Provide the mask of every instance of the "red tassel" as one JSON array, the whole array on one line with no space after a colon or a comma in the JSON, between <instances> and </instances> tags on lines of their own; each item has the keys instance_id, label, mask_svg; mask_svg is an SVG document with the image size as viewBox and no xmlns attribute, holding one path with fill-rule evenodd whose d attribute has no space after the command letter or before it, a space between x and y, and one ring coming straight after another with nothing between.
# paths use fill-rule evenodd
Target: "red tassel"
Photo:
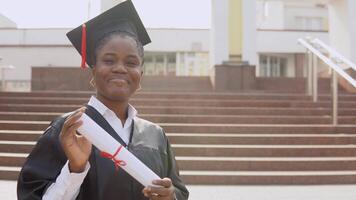
<instances>
[{"instance_id":1,"label":"red tassel","mask_svg":"<svg viewBox=\"0 0 356 200\"><path fill-rule=\"evenodd\" d=\"M86 68L86 55L87 57L86 52L87 52L86 49L86 26L84 23L82 26L82 36L81 51L82 58L81 67L82 69Z\"/></svg>"},{"instance_id":2,"label":"red tassel","mask_svg":"<svg viewBox=\"0 0 356 200\"><path fill-rule=\"evenodd\" d=\"M118 170L120 166L126 166L126 162L123 160L117 159L115 158L121 150L123 147L121 144L119 147L113 155L110 155L112 154L106 152L102 152L100 153L102 157L106 158L111 159L114 163L116 170Z\"/></svg>"}]
</instances>

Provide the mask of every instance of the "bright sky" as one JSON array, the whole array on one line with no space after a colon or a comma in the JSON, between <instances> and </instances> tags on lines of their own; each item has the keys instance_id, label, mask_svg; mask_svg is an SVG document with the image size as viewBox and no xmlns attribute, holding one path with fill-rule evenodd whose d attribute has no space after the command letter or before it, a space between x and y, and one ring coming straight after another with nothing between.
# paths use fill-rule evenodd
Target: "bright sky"
<instances>
[{"instance_id":1,"label":"bright sky","mask_svg":"<svg viewBox=\"0 0 356 200\"><path fill-rule=\"evenodd\" d=\"M74 27L82 23L88 19L88 12L91 17L97 15L100 10L100 0L91 0L90 9L88 9L88 0L0 0L0 13L15 22L19 28L32 28L65 27ZM155 28L210 28L211 0L133 0L137 10L142 20L146 27Z\"/></svg>"}]
</instances>

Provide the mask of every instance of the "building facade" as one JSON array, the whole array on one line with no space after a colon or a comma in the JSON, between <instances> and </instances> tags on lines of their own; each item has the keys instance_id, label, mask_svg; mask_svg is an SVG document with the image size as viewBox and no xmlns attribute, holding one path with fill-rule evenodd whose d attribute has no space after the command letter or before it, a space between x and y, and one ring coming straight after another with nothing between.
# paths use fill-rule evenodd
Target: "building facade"
<instances>
[{"instance_id":1,"label":"building facade","mask_svg":"<svg viewBox=\"0 0 356 200\"><path fill-rule=\"evenodd\" d=\"M298 38L315 37L329 43L342 53L355 62L354 40L352 37L354 20L350 20L353 15L352 9L352 0L335 0L331 1L317 0L211 0L212 7L211 14L211 29L147 29L153 42L145 47L145 75L180 76L211 76L214 71L214 66L229 60L234 59L245 61L256 67L256 77L304 77L306 73L304 56L305 50L302 46L297 44ZM80 62L80 57L65 36L69 29L18 29L15 23L0 14L0 66L4 66L0 72L6 83L6 88L13 90L30 90L31 67L77 67ZM102 11L109 8L121 0L102 0ZM6 66L13 66L13 69L7 69ZM319 67L320 72L326 69Z\"/></svg>"}]
</instances>

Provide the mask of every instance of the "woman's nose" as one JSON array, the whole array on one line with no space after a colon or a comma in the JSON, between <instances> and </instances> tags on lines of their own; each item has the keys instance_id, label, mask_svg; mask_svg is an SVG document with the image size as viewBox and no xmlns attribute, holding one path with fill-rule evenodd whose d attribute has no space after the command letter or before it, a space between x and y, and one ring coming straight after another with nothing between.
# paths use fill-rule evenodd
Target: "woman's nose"
<instances>
[{"instance_id":1,"label":"woman's nose","mask_svg":"<svg viewBox=\"0 0 356 200\"><path fill-rule=\"evenodd\" d=\"M113 72L120 73L127 73L127 70L124 63L120 63L120 62L116 64L112 69Z\"/></svg>"}]
</instances>

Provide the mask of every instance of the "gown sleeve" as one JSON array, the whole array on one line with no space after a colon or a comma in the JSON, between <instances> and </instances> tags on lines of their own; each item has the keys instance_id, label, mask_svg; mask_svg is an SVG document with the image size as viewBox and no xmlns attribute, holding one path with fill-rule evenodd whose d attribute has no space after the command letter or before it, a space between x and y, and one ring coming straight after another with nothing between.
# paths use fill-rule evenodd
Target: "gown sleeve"
<instances>
[{"instance_id":1,"label":"gown sleeve","mask_svg":"<svg viewBox=\"0 0 356 200\"><path fill-rule=\"evenodd\" d=\"M181 178L179 174L179 168L175 159L174 153L168 140L167 136L166 135L167 147L168 167L167 165L168 172L168 176L172 181L173 184L175 188L175 192L176 198L178 200L187 200L189 196L189 192L186 187Z\"/></svg>"},{"instance_id":2,"label":"gown sleeve","mask_svg":"<svg viewBox=\"0 0 356 200\"><path fill-rule=\"evenodd\" d=\"M23 166L18 178L17 189L17 195L19 200L25 200L29 199L33 200L42 199L43 194L46 190L56 179L67 159L61 147L58 137L65 119L65 117L60 117L53 121L40 138L32 151L27 158Z\"/></svg>"}]
</instances>

